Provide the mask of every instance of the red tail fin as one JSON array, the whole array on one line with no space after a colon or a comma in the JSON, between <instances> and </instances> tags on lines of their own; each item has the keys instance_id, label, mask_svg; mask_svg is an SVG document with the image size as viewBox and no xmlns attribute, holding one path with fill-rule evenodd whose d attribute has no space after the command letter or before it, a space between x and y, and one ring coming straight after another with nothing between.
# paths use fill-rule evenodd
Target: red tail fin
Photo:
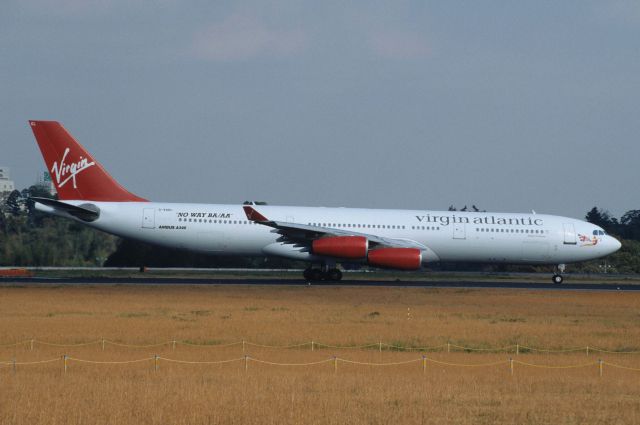
<instances>
[{"instance_id":1,"label":"red tail fin","mask_svg":"<svg viewBox=\"0 0 640 425\"><path fill-rule=\"evenodd\" d=\"M29 121L41 151L60 200L87 200L113 202L142 202L147 201L129 192L113 179L106 171L67 131L60 123L53 121Z\"/></svg>"}]
</instances>

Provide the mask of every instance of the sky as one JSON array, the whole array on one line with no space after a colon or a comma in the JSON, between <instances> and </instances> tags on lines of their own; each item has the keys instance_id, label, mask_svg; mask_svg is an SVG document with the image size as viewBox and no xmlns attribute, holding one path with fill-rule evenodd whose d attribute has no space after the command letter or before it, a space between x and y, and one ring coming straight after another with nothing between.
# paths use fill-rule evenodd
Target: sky
<instances>
[{"instance_id":1,"label":"sky","mask_svg":"<svg viewBox=\"0 0 640 425\"><path fill-rule=\"evenodd\" d=\"M31 185L45 166L26 120L59 120L117 180L135 194L155 201L221 203L263 200L276 205L336 206L381 208L442 209L475 205L488 211L550 213L580 218L595 205L617 216L640 207L640 2L633 0L591 1L328 1L26 0L4 0L0 17L0 165L8 166L19 189Z\"/></svg>"}]
</instances>

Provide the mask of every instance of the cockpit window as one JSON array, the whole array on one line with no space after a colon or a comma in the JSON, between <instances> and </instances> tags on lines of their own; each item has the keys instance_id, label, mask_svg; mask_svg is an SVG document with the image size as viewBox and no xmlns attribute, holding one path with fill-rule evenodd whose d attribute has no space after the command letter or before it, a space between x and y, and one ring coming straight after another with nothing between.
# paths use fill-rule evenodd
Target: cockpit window
<instances>
[{"instance_id":1,"label":"cockpit window","mask_svg":"<svg viewBox=\"0 0 640 425\"><path fill-rule=\"evenodd\" d=\"M606 233L602 230L594 230L593 233L593 235L606 235Z\"/></svg>"},{"instance_id":2,"label":"cockpit window","mask_svg":"<svg viewBox=\"0 0 640 425\"><path fill-rule=\"evenodd\" d=\"M599 230L599 235L605 235L606 234L603 230Z\"/></svg>"},{"instance_id":3,"label":"cockpit window","mask_svg":"<svg viewBox=\"0 0 640 425\"><path fill-rule=\"evenodd\" d=\"M598 230L593 230L593 235L598 235Z\"/></svg>"}]
</instances>

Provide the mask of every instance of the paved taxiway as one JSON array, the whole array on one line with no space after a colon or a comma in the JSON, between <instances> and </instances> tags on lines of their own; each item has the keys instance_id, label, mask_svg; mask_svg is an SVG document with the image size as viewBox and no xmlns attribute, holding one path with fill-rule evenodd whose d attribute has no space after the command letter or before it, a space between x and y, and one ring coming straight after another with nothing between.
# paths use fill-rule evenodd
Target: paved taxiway
<instances>
[{"instance_id":1,"label":"paved taxiway","mask_svg":"<svg viewBox=\"0 0 640 425\"><path fill-rule=\"evenodd\" d=\"M577 290L600 291L640 291L640 285L631 284L567 282L559 285L550 283L506 281L480 281L476 282L467 280L456 281L452 280L405 280L343 280L339 282L312 282L311 285L318 286L364 286L444 288L486 288L542 290ZM228 278L224 279L216 278L178 278L174 277L160 278L138 278L126 277L104 278L35 278L0 278L0 285L30 284L91 285L105 284L110 285L161 285L165 284L176 285L272 285L297 286L306 286L310 284L302 279L246 278Z\"/></svg>"}]
</instances>

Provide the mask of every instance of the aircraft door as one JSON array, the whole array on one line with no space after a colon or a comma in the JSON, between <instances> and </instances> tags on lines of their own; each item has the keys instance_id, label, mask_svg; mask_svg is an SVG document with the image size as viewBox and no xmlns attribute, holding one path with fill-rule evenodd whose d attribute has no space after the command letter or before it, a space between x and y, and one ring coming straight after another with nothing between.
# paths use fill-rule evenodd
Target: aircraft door
<instances>
[{"instance_id":1,"label":"aircraft door","mask_svg":"<svg viewBox=\"0 0 640 425\"><path fill-rule=\"evenodd\" d=\"M142 228L147 228L151 229L155 228L155 209L151 208L144 208L143 211Z\"/></svg>"},{"instance_id":2,"label":"aircraft door","mask_svg":"<svg viewBox=\"0 0 640 425\"><path fill-rule=\"evenodd\" d=\"M564 225L563 223L564 233L564 244L574 245L577 244L576 234L574 226L572 223L565 223Z\"/></svg>"},{"instance_id":3,"label":"aircraft door","mask_svg":"<svg viewBox=\"0 0 640 425\"><path fill-rule=\"evenodd\" d=\"M464 223L454 223L453 226L453 239L466 239L466 224Z\"/></svg>"}]
</instances>

